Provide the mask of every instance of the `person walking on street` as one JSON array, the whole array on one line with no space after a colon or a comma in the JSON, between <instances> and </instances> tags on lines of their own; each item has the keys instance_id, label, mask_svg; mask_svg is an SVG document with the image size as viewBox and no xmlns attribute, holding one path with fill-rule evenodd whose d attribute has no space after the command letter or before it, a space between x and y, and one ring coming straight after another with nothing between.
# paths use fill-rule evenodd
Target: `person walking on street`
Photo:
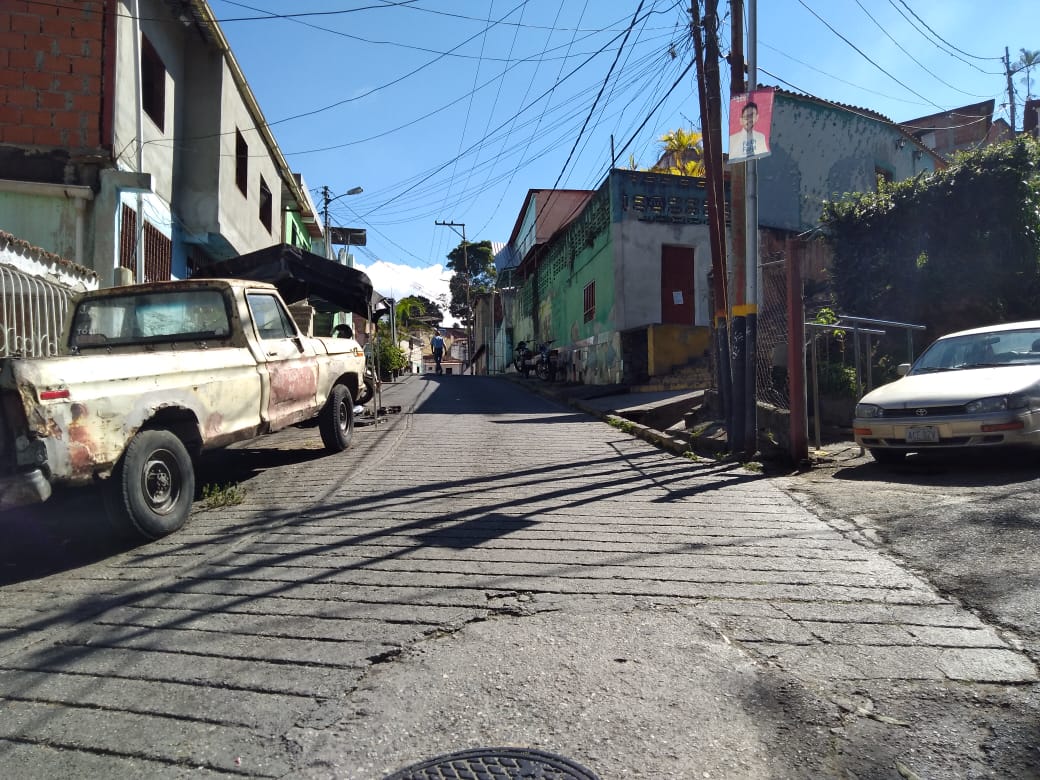
<instances>
[{"instance_id":1,"label":"person walking on street","mask_svg":"<svg viewBox=\"0 0 1040 780\"><path fill-rule=\"evenodd\" d=\"M438 330L431 340L431 346L435 363L435 369L437 374L442 374L442 362L445 346L445 341Z\"/></svg>"}]
</instances>

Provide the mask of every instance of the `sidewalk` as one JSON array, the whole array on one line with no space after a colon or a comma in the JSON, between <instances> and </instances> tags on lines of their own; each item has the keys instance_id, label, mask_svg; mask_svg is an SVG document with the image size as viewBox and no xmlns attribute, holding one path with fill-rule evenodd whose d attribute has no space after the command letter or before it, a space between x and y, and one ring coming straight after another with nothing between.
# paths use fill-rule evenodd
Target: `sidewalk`
<instances>
[{"instance_id":1,"label":"sidewalk","mask_svg":"<svg viewBox=\"0 0 1040 780\"><path fill-rule=\"evenodd\" d=\"M709 424L696 434L683 424L684 415L700 408L704 399L705 390L683 389L670 391L634 392L624 385L591 386L548 383L531 378L525 379L513 374L504 374L504 378L524 386L538 394L558 400L584 412L624 428L628 432L674 454L682 455L691 452L701 456L724 458L730 450L722 423ZM854 465L871 461L870 457L854 441L850 431L827 430L821 438L821 445L818 449L810 436L809 459L812 466ZM762 453L764 459L775 462L785 471L785 452Z\"/></svg>"}]
</instances>

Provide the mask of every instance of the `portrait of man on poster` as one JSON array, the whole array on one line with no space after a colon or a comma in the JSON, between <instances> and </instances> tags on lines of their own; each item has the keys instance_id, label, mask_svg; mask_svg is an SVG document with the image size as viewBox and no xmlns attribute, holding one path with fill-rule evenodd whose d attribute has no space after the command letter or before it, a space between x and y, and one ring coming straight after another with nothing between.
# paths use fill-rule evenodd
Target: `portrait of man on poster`
<instances>
[{"instance_id":1,"label":"portrait of man on poster","mask_svg":"<svg viewBox=\"0 0 1040 780\"><path fill-rule=\"evenodd\" d=\"M742 162L770 155L770 141L769 134L771 122L773 90L757 90L750 93L735 96L731 99L730 110L730 128L729 163Z\"/></svg>"}]
</instances>

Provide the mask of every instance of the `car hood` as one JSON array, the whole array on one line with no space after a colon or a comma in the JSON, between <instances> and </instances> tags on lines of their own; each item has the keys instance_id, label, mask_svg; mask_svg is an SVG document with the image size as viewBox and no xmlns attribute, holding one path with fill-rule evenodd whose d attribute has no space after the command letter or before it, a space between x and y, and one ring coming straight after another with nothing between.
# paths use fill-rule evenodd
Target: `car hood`
<instances>
[{"instance_id":1,"label":"car hood","mask_svg":"<svg viewBox=\"0 0 1040 780\"><path fill-rule=\"evenodd\" d=\"M1024 391L1040 383L1040 365L1023 365L959 370L907 376L871 391L861 399L861 403L874 404L890 408L936 405L954 405L968 402L976 399Z\"/></svg>"}]
</instances>

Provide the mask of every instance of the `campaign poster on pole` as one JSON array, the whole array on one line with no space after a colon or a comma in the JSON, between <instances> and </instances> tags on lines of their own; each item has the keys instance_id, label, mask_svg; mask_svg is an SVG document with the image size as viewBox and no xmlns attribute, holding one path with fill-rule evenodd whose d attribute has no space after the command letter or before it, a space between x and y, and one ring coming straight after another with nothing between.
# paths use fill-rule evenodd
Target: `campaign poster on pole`
<instances>
[{"instance_id":1,"label":"campaign poster on pole","mask_svg":"<svg viewBox=\"0 0 1040 780\"><path fill-rule=\"evenodd\" d=\"M731 97L729 124L730 135L728 163L741 163L770 155L771 127L774 93L774 89L761 89Z\"/></svg>"}]
</instances>

